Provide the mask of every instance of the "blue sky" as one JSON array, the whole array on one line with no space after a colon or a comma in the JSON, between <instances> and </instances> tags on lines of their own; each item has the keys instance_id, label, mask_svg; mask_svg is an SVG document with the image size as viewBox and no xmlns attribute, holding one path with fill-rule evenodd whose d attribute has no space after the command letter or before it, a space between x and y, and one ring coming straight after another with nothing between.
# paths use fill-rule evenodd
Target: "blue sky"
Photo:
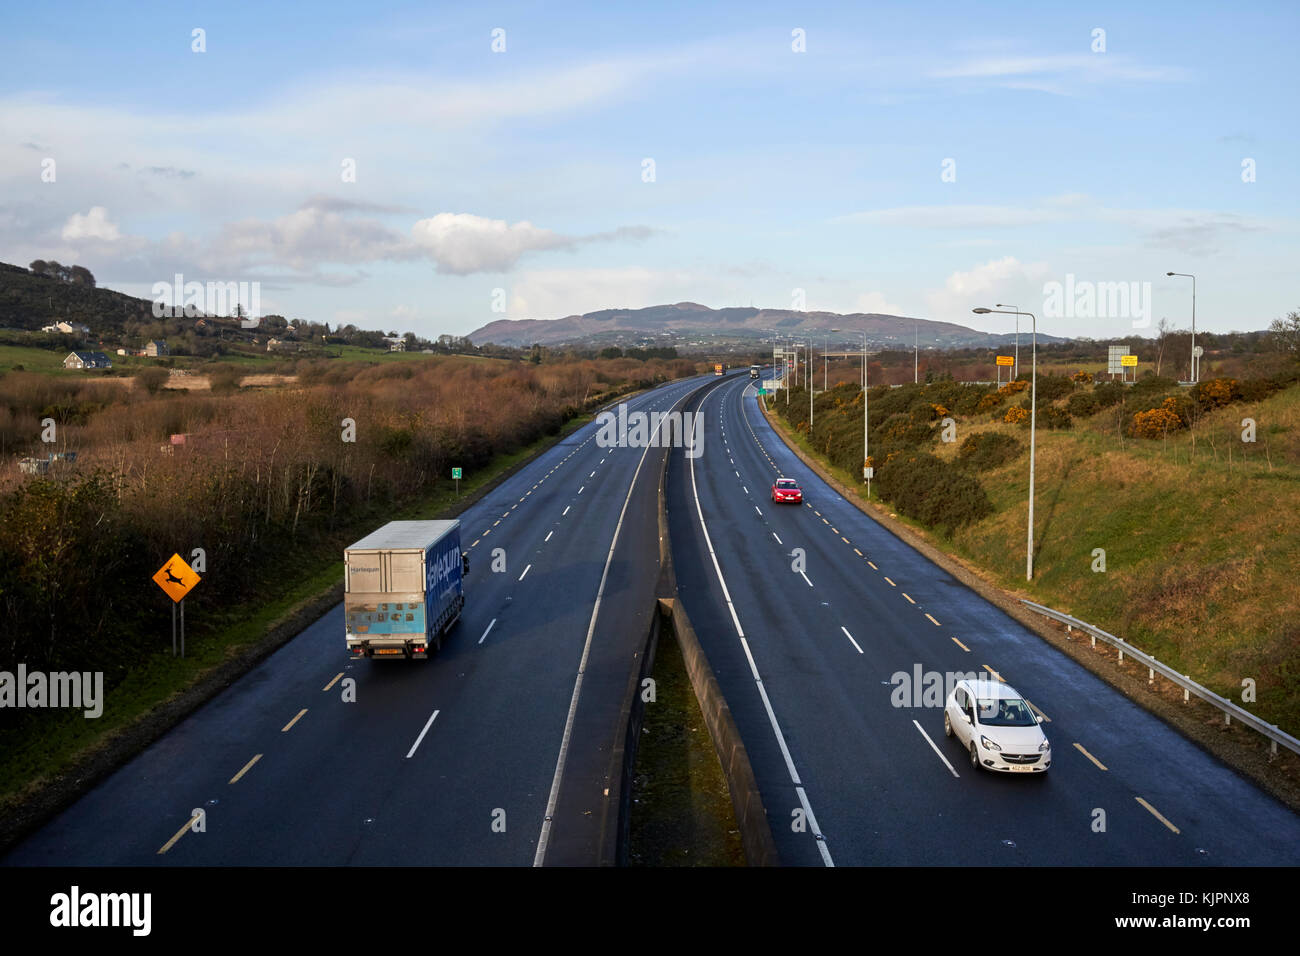
<instances>
[{"instance_id":1,"label":"blue sky","mask_svg":"<svg viewBox=\"0 0 1300 956\"><path fill-rule=\"evenodd\" d=\"M260 281L262 312L426 334L464 334L496 318L538 318L678 301L791 308L800 289L808 309L893 312L1001 331L1009 324L969 309L1006 301L1041 312L1048 282L1151 282L1151 316L1189 324L1190 287L1165 271L1196 273L1198 329L1258 328L1299 305L1294 51L1300 20L1296 4L842 4L530 4L464 5L319 3L281 6L237 4L39 4L8 21L0 53L0 260L25 264L37 256L87 265L106 286L148 297L155 281ZM1133 315L1041 316L1046 332L1103 338L1133 331ZM193 52L192 29L204 29L206 52ZM505 52L492 52L493 29L505 30ZM1244 160L1254 161L1255 181L1242 182Z\"/></svg>"}]
</instances>

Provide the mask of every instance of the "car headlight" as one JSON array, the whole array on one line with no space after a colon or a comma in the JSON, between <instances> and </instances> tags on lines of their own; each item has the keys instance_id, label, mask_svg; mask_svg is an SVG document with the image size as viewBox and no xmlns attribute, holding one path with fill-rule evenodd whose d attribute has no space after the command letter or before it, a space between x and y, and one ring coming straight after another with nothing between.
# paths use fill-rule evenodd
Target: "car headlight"
<instances>
[{"instance_id":1,"label":"car headlight","mask_svg":"<svg viewBox=\"0 0 1300 956\"><path fill-rule=\"evenodd\" d=\"M982 734L980 738L982 744L986 749L1000 752L1000 746Z\"/></svg>"},{"instance_id":2,"label":"car headlight","mask_svg":"<svg viewBox=\"0 0 1300 956\"><path fill-rule=\"evenodd\" d=\"M1046 752L1050 750L1050 741L1044 738L1042 742L1039 747L1039 752Z\"/></svg>"}]
</instances>

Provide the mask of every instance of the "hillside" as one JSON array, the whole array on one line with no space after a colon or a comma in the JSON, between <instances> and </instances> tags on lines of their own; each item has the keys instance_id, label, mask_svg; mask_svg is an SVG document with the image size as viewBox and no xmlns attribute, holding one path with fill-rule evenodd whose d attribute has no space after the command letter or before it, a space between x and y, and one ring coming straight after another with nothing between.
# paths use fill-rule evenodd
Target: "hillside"
<instances>
[{"instance_id":1,"label":"hillside","mask_svg":"<svg viewBox=\"0 0 1300 956\"><path fill-rule=\"evenodd\" d=\"M33 274L23 267L0 262L0 327L33 331L59 320L88 325L96 335L121 334L127 321L153 322L152 302L107 289L69 283Z\"/></svg>"},{"instance_id":2,"label":"hillside","mask_svg":"<svg viewBox=\"0 0 1300 956\"><path fill-rule=\"evenodd\" d=\"M919 344L924 348L988 347L1014 340L1014 334L991 335L952 323L874 313L846 314L746 307L714 309L691 301L636 309L611 309L551 320L527 319L491 321L468 335L473 344L491 343L511 346L618 343L620 333L628 343L644 337L679 342L698 336L755 342L773 328L785 333L824 333L833 328L867 331L869 345L876 348L912 347L915 327L919 332ZM1060 342L1066 339L1039 334L1039 342ZM856 332L844 339L857 338Z\"/></svg>"}]
</instances>

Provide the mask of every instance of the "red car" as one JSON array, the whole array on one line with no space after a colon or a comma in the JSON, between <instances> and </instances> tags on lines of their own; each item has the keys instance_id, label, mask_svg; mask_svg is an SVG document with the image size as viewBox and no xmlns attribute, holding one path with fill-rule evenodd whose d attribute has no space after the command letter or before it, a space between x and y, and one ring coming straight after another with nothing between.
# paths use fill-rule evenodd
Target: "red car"
<instances>
[{"instance_id":1,"label":"red car","mask_svg":"<svg viewBox=\"0 0 1300 956\"><path fill-rule=\"evenodd\" d=\"M798 504L802 503L802 492L796 481L790 478L779 478L772 486L771 493L773 503L793 503Z\"/></svg>"}]
</instances>

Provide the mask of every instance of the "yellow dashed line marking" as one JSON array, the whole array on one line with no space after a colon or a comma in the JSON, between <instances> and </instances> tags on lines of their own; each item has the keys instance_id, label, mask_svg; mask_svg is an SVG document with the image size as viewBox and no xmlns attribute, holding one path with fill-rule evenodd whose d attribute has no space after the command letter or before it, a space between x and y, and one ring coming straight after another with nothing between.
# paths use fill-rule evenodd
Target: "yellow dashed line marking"
<instances>
[{"instance_id":1,"label":"yellow dashed line marking","mask_svg":"<svg viewBox=\"0 0 1300 956\"><path fill-rule=\"evenodd\" d=\"M229 782L229 784L233 784L239 781L249 769L261 759L262 754L256 754Z\"/></svg>"},{"instance_id":2,"label":"yellow dashed line marking","mask_svg":"<svg viewBox=\"0 0 1300 956\"><path fill-rule=\"evenodd\" d=\"M926 613L926 617L933 623L937 626L941 626L939 622L931 615L928 613Z\"/></svg>"},{"instance_id":3,"label":"yellow dashed line marking","mask_svg":"<svg viewBox=\"0 0 1300 956\"><path fill-rule=\"evenodd\" d=\"M961 641L954 637L951 639L960 647L969 654L971 650L965 645Z\"/></svg>"},{"instance_id":4,"label":"yellow dashed line marking","mask_svg":"<svg viewBox=\"0 0 1300 956\"><path fill-rule=\"evenodd\" d=\"M1035 713L1042 717L1044 722L1050 723L1051 719L1049 718L1038 708L1030 701L1026 698L1026 702Z\"/></svg>"},{"instance_id":5,"label":"yellow dashed line marking","mask_svg":"<svg viewBox=\"0 0 1300 956\"><path fill-rule=\"evenodd\" d=\"M495 527L495 526L499 525L502 519L497 519L497 521L495 521L493 526Z\"/></svg>"},{"instance_id":6,"label":"yellow dashed line marking","mask_svg":"<svg viewBox=\"0 0 1300 956\"><path fill-rule=\"evenodd\" d=\"M870 567L874 570L879 570L877 566L872 562L869 559L867 563L868 563Z\"/></svg>"},{"instance_id":7,"label":"yellow dashed line marking","mask_svg":"<svg viewBox=\"0 0 1300 956\"><path fill-rule=\"evenodd\" d=\"M174 844L189 830L197 817L192 817L182 827L162 848L157 851L158 855L164 854L169 851Z\"/></svg>"},{"instance_id":8,"label":"yellow dashed line marking","mask_svg":"<svg viewBox=\"0 0 1300 956\"><path fill-rule=\"evenodd\" d=\"M856 552L859 556L863 556L862 552L854 547L855 554Z\"/></svg>"},{"instance_id":9,"label":"yellow dashed line marking","mask_svg":"<svg viewBox=\"0 0 1300 956\"><path fill-rule=\"evenodd\" d=\"M343 672L339 672L321 691L325 692L329 691L343 676Z\"/></svg>"},{"instance_id":10,"label":"yellow dashed line marking","mask_svg":"<svg viewBox=\"0 0 1300 956\"><path fill-rule=\"evenodd\" d=\"M848 539L842 536L841 535L841 539L844 543L848 544L851 544Z\"/></svg>"},{"instance_id":11,"label":"yellow dashed line marking","mask_svg":"<svg viewBox=\"0 0 1300 956\"><path fill-rule=\"evenodd\" d=\"M1000 674L986 664L982 666L995 678L1000 682L1005 682L1005 678L1002 678Z\"/></svg>"},{"instance_id":12,"label":"yellow dashed line marking","mask_svg":"<svg viewBox=\"0 0 1300 956\"><path fill-rule=\"evenodd\" d=\"M887 575L884 579L889 583L891 587L895 587L897 586Z\"/></svg>"},{"instance_id":13,"label":"yellow dashed line marking","mask_svg":"<svg viewBox=\"0 0 1300 956\"><path fill-rule=\"evenodd\" d=\"M290 730L295 723L308 711L305 707L282 729L282 733Z\"/></svg>"},{"instance_id":14,"label":"yellow dashed line marking","mask_svg":"<svg viewBox=\"0 0 1300 956\"><path fill-rule=\"evenodd\" d=\"M1174 833L1179 834L1180 830L1161 814L1150 804L1141 797L1135 797L1136 801L1144 807Z\"/></svg>"},{"instance_id":15,"label":"yellow dashed line marking","mask_svg":"<svg viewBox=\"0 0 1300 956\"><path fill-rule=\"evenodd\" d=\"M1076 742L1072 745L1089 760L1102 771L1106 771L1107 767L1104 765L1092 755L1080 744Z\"/></svg>"},{"instance_id":16,"label":"yellow dashed line marking","mask_svg":"<svg viewBox=\"0 0 1300 956\"><path fill-rule=\"evenodd\" d=\"M912 599L910 597L906 592L900 592L904 598L908 600L911 604L915 605L916 602Z\"/></svg>"},{"instance_id":17,"label":"yellow dashed line marking","mask_svg":"<svg viewBox=\"0 0 1300 956\"><path fill-rule=\"evenodd\" d=\"M471 546L472 547L476 546L479 542L482 539L476 539Z\"/></svg>"}]
</instances>

